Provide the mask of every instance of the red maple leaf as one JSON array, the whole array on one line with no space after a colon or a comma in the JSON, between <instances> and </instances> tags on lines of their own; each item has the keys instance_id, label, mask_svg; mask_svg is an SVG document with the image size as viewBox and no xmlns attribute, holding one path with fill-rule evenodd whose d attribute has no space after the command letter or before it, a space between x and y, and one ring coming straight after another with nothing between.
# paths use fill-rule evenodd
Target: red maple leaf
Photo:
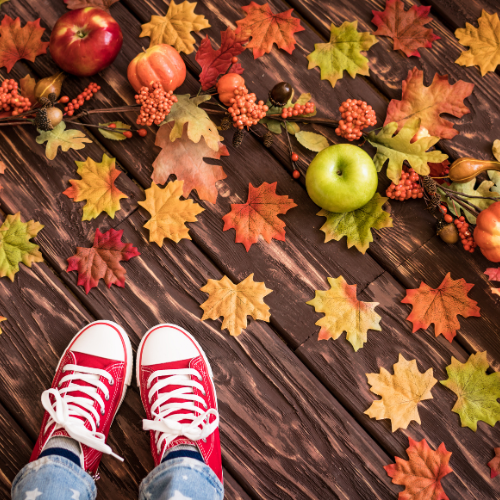
<instances>
[{"instance_id":1,"label":"red maple leaf","mask_svg":"<svg viewBox=\"0 0 500 500\"><path fill-rule=\"evenodd\" d=\"M423 6L418 7L414 5L407 11L405 12L403 0L387 0L385 11L381 12L373 10L372 13L374 16L371 22L378 26L375 35L392 37L394 41L394 50L400 50L404 52L407 57L414 56L421 57L417 48L431 48L433 41L440 39L440 37L434 34L432 28L426 28L423 26L433 20L428 16L431 8Z\"/></svg>"},{"instance_id":2,"label":"red maple leaf","mask_svg":"<svg viewBox=\"0 0 500 500\"><path fill-rule=\"evenodd\" d=\"M487 275L490 281L500 281L500 267L498 268L488 268L485 270L485 274Z\"/></svg>"},{"instance_id":3,"label":"red maple leaf","mask_svg":"<svg viewBox=\"0 0 500 500\"><path fill-rule=\"evenodd\" d=\"M281 196L276 194L276 189L277 183L269 184L265 182L259 187L255 188L250 182L248 199L245 204L232 204L230 213L226 214L223 218L224 224L223 230L236 229L236 237L235 242L244 244L247 253L252 244L257 242L260 235L269 243L273 238L281 241L285 241L285 223L276 216L279 214L284 214L290 209L297 206L289 197L285 195Z\"/></svg>"},{"instance_id":4,"label":"red maple leaf","mask_svg":"<svg viewBox=\"0 0 500 500\"><path fill-rule=\"evenodd\" d=\"M435 74L432 84L427 88L424 84L424 73L417 68L409 71L407 79L402 82L402 100L390 100L384 125L393 122L398 122L398 130L402 128L406 121L417 117L421 118L421 129L425 128L431 136L447 139L451 139L460 132L453 128L453 123L441 117L442 112L460 118L471 111L463 103L465 98L471 95L474 85L460 80L451 86L448 81L448 75L441 75Z\"/></svg>"},{"instance_id":5,"label":"red maple leaf","mask_svg":"<svg viewBox=\"0 0 500 500\"><path fill-rule=\"evenodd\" d=\"M235 73L240 74L244 71L239 63L231 65L231 59L242 53L245 49L244 45L248 40L248 36L241 30L233 30L229 27L225 31L221 31L221 44L218 50L213 50L209 36L207 36L203 39L196 54L196 60L202 69L200 76L200 82L203 90L206 90L214 86L219 75L224 74L229 69L229 73Z\"/></svg>"},{"instance_id":6,"label":"red maple leaf","mask_svg":"<svg viewBox=\"0 0 500 500\"><path fill-rule=\"evenodd\" d=\"M433 289L423 282L418 289L408 289L406 297L400 302L413 305L412 311L406 319L413 323L413 333L420 329L427 329L433 322L435 327L435 336L442 334L451 343L460 325L457 316L459 314L466 318L471 316L480 317L480 309L475 301L468 297L468 293L475 285L466 283L465 279L453 280L448 272L439 288Z\"/></svg>"},{"instance_id":7,"label":"red maple leaf","mask_svg":"<svg viewBox=\"0 0 500 500\"><path fill-rule=\"evenodd\" d=\"M399 493L399 500L449 500L442 486L441 481L445 476L453 471L449 466L449 461L452 453L447 451L443 442L436 451L432 450L424 439L420 442L416 442L409 436L409 442L410 446L406 449L409 459L408 461L395 456L396 463L385 466L384 468L394 484L405 486L405 490Z\"/></svg>"},{"instance_id":8,"label":"red maple leaf","mask_svg":"<svg viewBox=\"0 0 500 500\"><path fill-rule=\"evenodd\" d=\"M291 16L293 9L277 14L273 14L268 3L260 5L252 1L248 6L243 6L242 9L247 13L244 19L236 21L239 30L243 31L247 35L252 38L245 48L253 49L254 60L265 54L270 52L274 42L280 48L291 54L295 47L296 41L293 34L305 30L300 24L300 20Z\"/></svg>"},{"instance_id":9,"label":"red maple leaf","mask_svg":"<svg viewBox=\"0 0 500 500\"><path fill-rule=\"evenodd\" d=\"M428 163L430 170L429 176L433 178L437 183L441 184L445 183L445 179L439 178L448 176L450 163L449 160L445 160L440 163Z\"/></svg>"},{"instance_id":10,"label":"red maple leaf","mask_svg":"<svg viewBox=\"0 0 500 500\"><path fill-rule=\"evenodd\" d=\"M494 448L495 456L487 465L490 467L491 471L490 476L491 474L491 478L495 478L500 472L500 447Z\"/></svg>"},{"instance_id":11,"label":"red maple leaf","mask_svg":"<svg viewBox=\"0 0 500 500\"><path fill-rule=\"evenodd\" d=\"M22 29L20 18L14 20L7 15L5 15L0 25L0 67L6 66L8 73L19 59L26 59L32 62L35 61L36 56L46 53L49 42L42 42L41 38L45 28L40 27L40 19L28 22Z\"/></svg>"},{"instance_id":12,"label":"red maple leaf","mask_svg":"<svg viewBox=\"0 0 500 500\"><path fill-rule=\"evenodd\" d=\"M120 263L122 261L127 261L141 254L131 243L125 243L121 241L123 230L118 231L111 229L103 234L97 228L93 246L90 248L77 247L76 254L68 259L68 265L67 272L78 270L78 286L84 286L87 295L91 289L98 286L98 281L103 278L109 289L113 283L120 287L125 287L125 281L126 271Z\"/></svg>"}]
</instances>

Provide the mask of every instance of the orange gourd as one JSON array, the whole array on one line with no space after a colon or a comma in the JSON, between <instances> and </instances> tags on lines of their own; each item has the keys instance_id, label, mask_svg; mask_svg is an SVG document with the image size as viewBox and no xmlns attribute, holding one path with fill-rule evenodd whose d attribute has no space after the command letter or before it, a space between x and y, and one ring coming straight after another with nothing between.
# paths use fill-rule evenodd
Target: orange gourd
<instances>
[{"instance_id":1,"label":"orange gourd","mask_svg":"<svg viewBox=\"0 0 500 500\"><path fill-rule=\"evenodd\" d=\"M500 262L500 201L494 203L480 213L477 218L476 227L474 231L474 239L485 257L492 262Z\"/></svg>"},{"instance_id":2,"label":"orange gourd","mask_svg":"<svg viewBox=\"0 0 500 500\"><path fill-rule=\"evenodd\" d=\"M175 48L166 44L162 44L153 46L137 55L130 63L128 67L127 74L128 80L137 93L144 86L149 87L153 81L160 81L166 91L175 90L184 82L186 75L186 67L182 58Z\"/></svg>"},{"instance_id":3,"label":"orange gourd","mask_svg":"<svg viewBox=\"0 0 500 500\"><path fill-rule=\"evenodd\" d=\"M245 79L238 74L234 73L228 73L220 78L217 83L217 92L218 92L220 101L225 105L228 106L231 104L230 99L234 97L234 90L239 87L245 85Z\"/></svg>"}]
</instances>

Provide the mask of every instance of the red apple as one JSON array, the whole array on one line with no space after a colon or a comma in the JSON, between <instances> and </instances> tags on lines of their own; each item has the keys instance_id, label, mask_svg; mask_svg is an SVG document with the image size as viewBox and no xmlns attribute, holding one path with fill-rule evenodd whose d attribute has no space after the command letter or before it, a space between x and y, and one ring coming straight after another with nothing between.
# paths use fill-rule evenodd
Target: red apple
<instances>
[{"instance_id":1,"label":"red apple","mask_svg":"<svg viewBox=\"0 0 500 500\"><path fill-rule=\"evenodd\" d=\"M50 52L53 59L62 70L77 76L91 76L104 69L112 63L121 49L123 37L120 27L113 17L107 12L94 6L70 11L59 18L53 29L50 40Z\"/></svg>"}]
</instances>

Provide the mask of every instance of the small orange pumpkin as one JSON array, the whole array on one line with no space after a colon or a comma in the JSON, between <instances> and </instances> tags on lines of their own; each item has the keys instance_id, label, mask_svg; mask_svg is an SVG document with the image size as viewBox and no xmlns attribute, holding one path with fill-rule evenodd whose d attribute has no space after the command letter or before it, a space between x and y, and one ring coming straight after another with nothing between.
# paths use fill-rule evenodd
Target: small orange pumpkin
<instances>
[{"instance_id":1,"label":"small orange pumpkin","mask_svg":"<svg viewBox=\"0 0 500 500\"><path fill-rule=\"evenodd\" d=\"M153 46L137 55L130 63L128 67L127 74L128 80L137 93L144 86L149 87L153 81L158 81L162 83L164 90L168 91L177 89L184 82L186 75L186 66L182 58L175 48L166 44L162 44Z\"/></svg>"},{"instance_id":2,"label":"small orange pumpkin","mask_svg":"<svg viewBox=\"0 0 500 500\"><path fill-rule=\"evenodd\" d=\"M239 87L245 85L245 79L238 74L234 73L228 73L220 78L217 83L217 91L219 95L219 98L224 105L228 106L231 104L230 99L234 97L234 90Z\"/></svg>"},{"instance_id":3,"label":"small orange pumpkin","mask_svg":"<svg viewBox=\"0 0 500 500\"><path fill-rule=\"evenodd\" d=\"M492 262L500 262L500 201L494 203L484 210L478 215L474 232L474 239L485 257Z\"/></svg>"}]
</instances>

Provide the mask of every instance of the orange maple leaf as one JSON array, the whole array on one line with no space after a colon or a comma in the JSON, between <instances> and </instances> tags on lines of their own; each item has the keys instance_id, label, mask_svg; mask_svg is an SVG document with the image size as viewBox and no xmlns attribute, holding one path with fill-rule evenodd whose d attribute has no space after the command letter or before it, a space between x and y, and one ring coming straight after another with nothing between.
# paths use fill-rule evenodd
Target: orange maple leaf
<instances>
[{"instance_id":1,"label":"orange maple leaf","mask_svg":"<svg viewBox=\"0 0 500 500\"><path fill-rule=\"evenodd\" d=\"M412 311L406 319L413 323L413 333L420 329L427 329L433 322L435 327L435 336L442 334L451 343L460 325L457 316L459 314L466 318L471 316L480 317L480 309L475 301L468 297L468 293L474 285L468 283L463 279L453 280L448 272L439 288L433 289L423 282L418 289L408 289L406 297L400 302L413 305Z\"/></svg>"},{"instance_id":2,"label":"orange maple leaf","mask_svg":"<svg viewBox=\"0 0 500 500\"><path fill-rule=\"evenodd\" d=\"M4 173L6 166L4 162L0 161L0 174L4 174ZM2 190L3 189L1 185L0 186L0 190Z\"/></svg>"},{"instance_id":3,"label":"orange maple leaf","mask_svg":"<svg viewBox=\"0 0 500 500\"><path fill-rule=\"evenodd\" d=\"M0 25L0 67L6 66L8 73L19 59L26 59L32 62L35 61L36 56L46 53L49 42L42 42L41 38L45 29L40 26L40 19L28 22L22 29L20 18L14 20L7 15L5 15Z\"/></svg>"},{"instance_id":4,"label":"orange maple leaf","mask_svg":"<svg viewBox=\"0 0 500 500\"><path fill-rule=\"evenodd\" d=\"M218 192L215 183L227 177L221 165L207 164L202 158L220 159L221 156L230 156L227 148L221 142L217 152L208 147L204 139L195 143L187 137L185 124L182 137L173 142L170 139L170 134L175 122L170 122L161 126L157 134L155 144L163 149L153 163L154 170L151 176L154 183L160 185L166 182L171 174L176 175L177 179L184 181L183 190L183 195L186 199L192 190L196 190L200 199L206 200L212 203L216 203Z\"/></svg>"},{"instance_id":5,"label":"orange maple leaf","mask_svg":"<svg viewBox=\"0 0 500 500\"><path fill-rule=\"evenodd\" d=\"M110 7L119 0L64 0L68 9L74 10L82 8L91 7L96 7L105 10L109 10Z\"/></svg>"},{"instance_id":6,"label":"orange maple leaf","mask_svg":"<svg viewBox=\"0 0 500 500\"><path fill-rule=\"evenodd\" d=\"M271 184L264 182L260 187L256 188L250 183L248 199L245 204L232 204L230 213L226 214L223 218L224 224L223 230L236 229L236 237L235 242L244 244L247 253L252 244L257 242L260 235L269 243L273 238L281 241L285 241L285 224L277 215L286 213L290 209L297 206L289 197L285 195L281 196L276 194L276 190L277 182Z\"/></svg>"},{"instance_id":7,"label":"orange maple leaf","mask_svg":"<svg viewBox=\"0 0 500 500\"><path fill-rule=\"evenodd\" d=\"M254 60L265 54L270 52L274 43L280 48L291 54L295 47L296 41L293 34L305 30L300 24L300 20L291 16L293 9L274 15L268 3L260 5L252 1L248 6L243 6L242 9L247 13L244 19L236 21L239 29L252 38L245 48L253 49Z\"/></svg>"},{"instance_id":8,"label":"orange maple leaf","mask_svg":"<svg viewBox=\"0 0 500 500\"><path fill-rule=\"evenodd\" d=\"M487 465L490 467L491 471L490 476L491 474L491 478L495 478L500 472L500 447L494 448L495 456Z\"/></svg>"}]
</instances>

